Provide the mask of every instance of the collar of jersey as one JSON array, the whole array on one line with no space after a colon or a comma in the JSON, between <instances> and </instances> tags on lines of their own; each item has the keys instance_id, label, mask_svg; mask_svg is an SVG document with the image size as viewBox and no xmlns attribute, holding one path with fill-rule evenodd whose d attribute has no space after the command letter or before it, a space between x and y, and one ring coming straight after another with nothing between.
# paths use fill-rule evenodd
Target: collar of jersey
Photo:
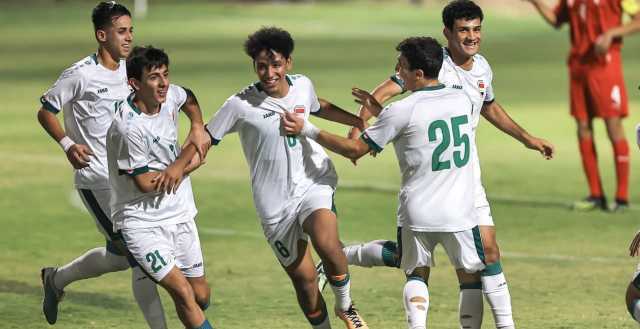
<instances>
[{"instance_id":1,"label":"collar of jersey","mask_svg":"<svg viewBox=\"0 0 640 329\"><path fill-rule=\"evenodd\" d=\"M257 90L261 92L264 92L263 88L261 86L259 81L257 82L255 82L254 85ZM285 75L285 78L287 82L290 87L293 86L292 82L289 76L290 75Z\"/></svg>"},{"instance_id":2,"label":"collar of jersey","mask_svg":"<svg viewBox=\"0 0 640 329\"><path fill-rule=\"evenodd\" d=\"M439 85L431 86L429 86L414 90L413 92L422 91L430 91L439 90L445 88L445 85L441 83L437 84Z\"/></svg>"},{"instance_id":3,"label":"collar of jersey","mask_svg":"<svg viewBox=\"0 0 640 329\"><path fill-rule=\"evenodd\" d=\"M142 113L140 109L136 107L134 103L133 104L133 99L135 94L133 93L132 93L127 97L127 101L129 105L133 110L135 112L139 115Z\"/></svg>"}]
</instances>

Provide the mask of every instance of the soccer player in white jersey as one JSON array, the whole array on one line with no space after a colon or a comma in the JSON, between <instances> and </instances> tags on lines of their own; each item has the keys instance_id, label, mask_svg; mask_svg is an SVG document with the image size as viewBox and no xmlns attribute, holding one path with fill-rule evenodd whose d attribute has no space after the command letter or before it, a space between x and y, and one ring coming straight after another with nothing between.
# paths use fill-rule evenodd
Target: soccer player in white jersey
<instances>
[{"instance_id":1,"label":"soccer player in white jersey","mask_svg":"<svg viewBox=\"0 0 640 329\"><path fill-rule=\"evenodd\" d=\"M300 118L290 115L286 115L285 132L297 133L317 141L320 145L351 159L356 159L369 152L380 153L386 144L393 142L402 177L402 183L399 194L398 220L402 225L398 233L400 267L404 270L407 280L404 289L404 304L409 329L426 329L429 298L427 284L431 267L435 266L433 253L436 244L442 244L456 270L461 285L477 286L481 285L479 271L484 268L481 240L476 218L474 169L471 160L473 131L472 126L473 104L462 90L446 86L438 81L438 73L442 65L443 55L440 44L433 38L416 37L403 40L396 48L400 53L398 57L398 73L412 94L402 100L392 103L383 110L378 102L366 92L355 88L353 93L357 101L379 114L378 120L362 134L361 139L344 138L322 131Z\"/></svg>"},{"instance_id":2,"label":"soccer player in white jersey","mask_svg":"<svg viewBox=\"0 0 640 329\"><path fill-rule=\"evenodd\" d=\"M470 0L454 0L443 9L442 16L444 26L443 33L447 40L442 68L439 74L440 81L453 88L461 88L474 104L474 110L471 118L474 130L471 142L471 162L475 170L476 188L475 200L478 213L478 220L484 248L484 262L488 265L482 273L482 287L461 286L460 297L460 322L464 328L479 328L482 321L482 294L488 299L497 328L514 328L511 306L511 299L505 277L502 271L499 249L496 240L496 233L488 202L481 182L479 161L475 141L475 132L481 115L499 129L524 144L525 147L541 152L546 159L551 158L553 154L553 145L547 141L533 136L512 120L499 103L495 99L492 86L493 74L487 60L478 53L480 49L483 14L481 8ZM349 246L344 249L350 264L364 266L397 266L396 254L397 247L393 241L376 240L361 245ZM394 75L374 89L373 96L381 103L405 91L403 82ZM360 115L363 119L367 120L378 113L371 113L365 108L361 108ZM355 139L360 133L355 128L350 135Z\"/></svg>"},{"instance_id":3,"label":"soccer player in white jersey","mask_svg":"<svg viewBox=\"0 0 640 329\"><path fill-rule=\"evenodd\" d=\"M55 83L41 98L42 106L38 113L38 119L44 129L63 149L68 160L75 170L74 177L75 187L87 209L95 219L98 229L106 238L106 247L98 247L90 250L66 265L57 268L45 267L41 272L44 290L43 311L48 323L53 324L57 321L58 304L63 294L63 289L72 282L99 276L105 273L125 270L130 267L123 249L118 243L119 237L113 232L109 205L110 193L108 178L105 143L106 132L113 119L115 105L125 99L129 93L124 60L132 48L133 31L131 15L127 8L114 2L101 2L93 10L92 17L98 48L97 52L79 61L63 72ZM151 280L146 279L139 267L134 266L132 273L132 286L135 298L151 328L166 328L164 314L156 286ZM62 111L64 115L64 129L55 115Z\"/></svg>"},{"instance_id":4,"label":"soccer player in white jersey","mask_svg":"<svg viewBox=\"0 0 640 329\"><path fill-rule=\"evenodd\" d=\"M116 104L115 117L106 137L109 178L112 189L111 205L114 230L120 233L128 250L147 275L167 290L173 299L179 317L185 327L203 329L212 328L203 311L209 304L210 289L205 277L203 259L195 219L196 211L190 179L187 174L196 167L187 166L196 154L196 147L189 143L181 153L178 141L178 119L180 111L190 107L184 105L195 100L195 96L188 90L169 83L169 58L162 50L149 46L134 48L127 61L127 71L130 84L135 91L126 100ZM197 116L202 116L198 107ZM194 113L189 113L192 119Z\"/></svg>"},{"instance_id":5,"label":"soccer player in white jersey","mask_svg":"<svg viewBox=\"0 0 640 329\"><path fill-rule=\"evenodd\" d=\"M333 165L321 146L309 139L284 134L281 125L281 116L287 113L306 118L311 114L336 122L364 127L361 119L334 106L321 106L310 79L302 75L287 75L292 66L293 39L287 31L274 27L265 27L251 34L245 42L245 52L252 58L253 66L259 81L227 99L206 127L213 145L217 145L225 135L235 132L239 134L246 160L249 166L254 204L268 242L285 271L289 276L295 289L300 307L313 328L321 329L331 328L325 303L316 284L316 277L309 240L324 263L336 299L335 312L350 329L368 327L353 306L350 293L350 280L346 259L340 245L333 199L337 178Z\"/></svg>"}]
</instances>

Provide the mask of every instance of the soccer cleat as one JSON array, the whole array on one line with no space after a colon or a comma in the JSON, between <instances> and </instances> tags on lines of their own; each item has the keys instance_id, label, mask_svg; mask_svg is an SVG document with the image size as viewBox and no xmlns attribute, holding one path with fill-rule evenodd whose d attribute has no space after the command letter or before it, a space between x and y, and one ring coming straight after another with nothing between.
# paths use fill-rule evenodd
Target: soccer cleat
<instances>
[{"instance_id":1,"label":"soccer cleat","mask_svg":"<svg viewBox=\"0 0 640 329\"><path fill-rule=\"evenodd\" d=\"M325 273L322 261L320 261L316 266L317 280L319 291L322 292L326 286L328 282L328 279L326 273Z\"/></svg>"},{"instance_id":2,"label":"soccer cleat","mask_svg":"<svg viewBox=\"0 0 640 329\"><path fill-rule=\"evenodd\" d=\"M577 201L573 203L572 209L578 211L590 211L599 209L602 210L608 210L606 198L604 196L598 197L590 196L582 200Z\"/></svg>"},{"instance_id":3,"label":"soccer cleat","mask_svg":"<svg viewBox=\"0 0 640 329\"><path fill-rule=\"evenodd\" d=\"M368 329L369 327L359 314L359 313L352 303L349 308L344 311L336 309L336 314L345 324L347 329Z\"/></svg>"},{"instance_id":4,"label":"soccer cleat","mask_svg":"<svg viewBox=\"0 0 640 329\"><path fill-rule=\"evenodd\" d=\"M41 269L41 279L43 286L43 290L44 294L42 306L44 315L46 319L49 324L55 324L57 320L58 309L58 305L64 295L63 291L56 288L53 281L57 268L50 267L46 267Z\"/></svg>"},{"instance_id":5,"label":"soccer cleat","mask_svg":"<svg viewBox=\"0 0 640 329\"><path fill-rule=\"evenodd\" d=\"M623 213L629 210L629 205L628 201L620 199L616 199L615 202L610 209L611 212Z\"/></svg>"}]
</instances>

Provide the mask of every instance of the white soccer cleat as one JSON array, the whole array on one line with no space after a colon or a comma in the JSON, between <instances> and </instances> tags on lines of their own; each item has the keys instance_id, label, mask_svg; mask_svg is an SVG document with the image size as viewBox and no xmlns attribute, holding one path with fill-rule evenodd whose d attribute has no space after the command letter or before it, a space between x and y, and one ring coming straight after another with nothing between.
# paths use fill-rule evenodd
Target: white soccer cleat
<instances>
[{"instance_id":1,"label":"white soccer cleat","mask_svg":"<svg viewBox=\"0 0 640 329\"><path fill-rule=\"evenodd\" d=\"M366 323L362 318L352 303L348 309L343 311L336 309L336 314L345 324L347 329L370 329Z\"/></svg>"}]
</instances>

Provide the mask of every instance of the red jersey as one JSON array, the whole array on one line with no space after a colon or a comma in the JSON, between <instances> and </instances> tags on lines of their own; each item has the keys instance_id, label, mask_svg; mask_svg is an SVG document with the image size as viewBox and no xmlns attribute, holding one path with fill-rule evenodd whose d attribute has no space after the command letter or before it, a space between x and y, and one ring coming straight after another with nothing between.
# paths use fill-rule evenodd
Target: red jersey
<instances>
[{"instance_id":1,"label":"red jersey","mask_svg":"<svg viewBox=\"0 0 640 329\"><path fill-rule=\"evenodd\" d=\"M569 57L569 63L578 61L583 62L599 61L593 50L593 46L596 40L601 34L610 29L620 26L622 23L622 17L625 12L632 16L639 12L637 0L560 0L554 10L557 18L557 24L569 23L570 27L571 45L572 45ZM613 40L610 50L620 52L622 41L621 37Z\"/></svg>"}]
</instances>

